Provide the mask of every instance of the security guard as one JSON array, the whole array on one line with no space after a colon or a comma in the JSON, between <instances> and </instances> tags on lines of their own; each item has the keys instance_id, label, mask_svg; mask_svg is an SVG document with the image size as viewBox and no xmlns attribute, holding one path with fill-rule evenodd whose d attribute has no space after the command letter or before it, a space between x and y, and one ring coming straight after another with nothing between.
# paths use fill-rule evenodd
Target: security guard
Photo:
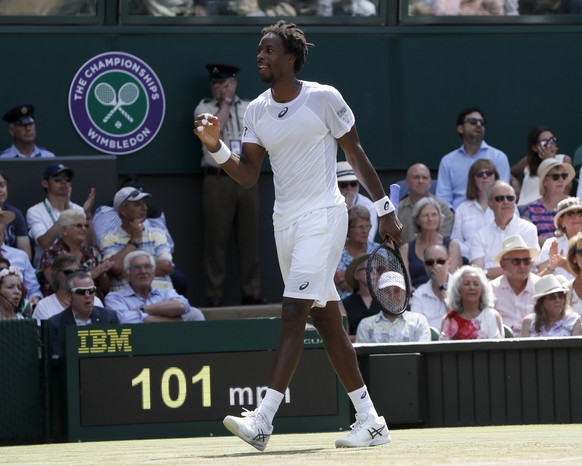
<instances>
[{"instance_id":1,"label":"security guard","mask_svg":"<svg viewBox=\"0 0 582 466\"><path fill-rule=\"evenodd\" d=\"M55 157L55 154L45 149L35 145L36 135L36 127L34 117L34 106L29 104L22 104L7 111L3 116L3 120L9 123L9 132L13 141L13 145L9 148L0 153L0 158L21 158L25 159L34 158L38 158Z\"/></svg>"},{"instance_id":2,"label":"security guard","mask_svg":"<svg viewBox=\"0 0 582 466\"><path fill-rule=\"evenodd\" d=\"M235 234L235 243L238 251L239 273L242 291L241 304L260 304L265 302L260 296L260 277L258 247L259 198L258 185L246 190L224 172L208 153L206 147L202 144L203 156L201 164L204 175L203 186L204 246L203 258L205 294L208 306L221 306L225 280L228 247L231 234ZM243 117L249 101L240 99L236 94L237 84L236 74L239 70L238 66L222 64L207 64L212 92L212 97L201 100L194 112L194 117L202 113L210 113L218 117L222 129L221 138L235 154L242 154L242 145Z\"/></svg>"}]
</instances>

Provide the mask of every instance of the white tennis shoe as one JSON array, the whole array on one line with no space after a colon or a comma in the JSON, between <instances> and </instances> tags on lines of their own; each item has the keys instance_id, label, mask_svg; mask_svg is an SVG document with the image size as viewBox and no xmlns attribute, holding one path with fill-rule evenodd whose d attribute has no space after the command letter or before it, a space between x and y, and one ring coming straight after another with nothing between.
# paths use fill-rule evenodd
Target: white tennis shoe
<instances>
[{"instance_id":1,"label":"white tennis shoe","mask_svg":"<svg viewBox=\"0 0 582 466\"><path fill-rule=\"evenodd\" d=\"M243 408L242 417L228 416L224 418L223 423L228 430L232 433L251 445L259 451L263 451L267 445L273 430L273 425L268 425L263 415L256 410L252 411Z\"/></svg>"},{"instance_id":2,"label":"white tennis shoe","mask_svg":"<svg viewBox=\"0 0 582 466\"><path fill-rule=\"evenodd\" d=\"M364 414L360 414L356 413L356 422L351 426L352 431L346 436L335 441L336 448L349 447L361 447L382 445L391 442L390 434L386 423L384 417L369 417Z\"/></svg>"}]
</instances>

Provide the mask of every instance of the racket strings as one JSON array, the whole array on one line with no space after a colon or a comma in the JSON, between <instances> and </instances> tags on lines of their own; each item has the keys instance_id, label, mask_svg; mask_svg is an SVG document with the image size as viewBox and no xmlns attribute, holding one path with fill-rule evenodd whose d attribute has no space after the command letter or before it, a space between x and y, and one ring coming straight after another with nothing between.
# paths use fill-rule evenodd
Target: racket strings
<instances>
[{"instance_id":1,"label":"racket strings","mask_svg":"<svg viewBox=\"0 0 582 466\"><path fill-rule=\"evenodd\" d=\"M369 257L367 266L368 284L372 295L383 310L392 314L400 314L406 310L408 303L409 288L407 280L407 274L402 261L397 258L396 253L386 249L381 249Z\"/></svg>"}]
</instances>

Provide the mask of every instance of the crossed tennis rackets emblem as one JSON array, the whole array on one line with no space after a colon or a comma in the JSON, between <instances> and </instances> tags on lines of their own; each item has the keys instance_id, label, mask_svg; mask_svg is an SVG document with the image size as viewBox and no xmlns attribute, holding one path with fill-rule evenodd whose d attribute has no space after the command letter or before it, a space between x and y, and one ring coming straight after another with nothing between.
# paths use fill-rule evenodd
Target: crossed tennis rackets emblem
<instances>
[{"instance_id":1,"label":"crossed tennis rackets emblem","mask_svg":"<svg viewBox=\"0 0 582 466\"><path fill-rule=\"evenodd\" d=\"M138 87L135 83L129 82L122 85L117 92L115 90L110 84L101 82L95 88L94 93L98 102L105 106L111 106L113 107L102 120L103 123L107 123L112 116L118 111L131 123L133 123L134 119L125 109L124 107L129 106L135 103L139 97L140 91Z\"/></svg>"}]
</instances>

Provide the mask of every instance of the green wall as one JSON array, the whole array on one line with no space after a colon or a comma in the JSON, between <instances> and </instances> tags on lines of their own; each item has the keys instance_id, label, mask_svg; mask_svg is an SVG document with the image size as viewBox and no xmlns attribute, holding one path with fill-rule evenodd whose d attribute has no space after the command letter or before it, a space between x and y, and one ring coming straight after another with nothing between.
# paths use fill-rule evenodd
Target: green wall
<instances>
[{"instance_id":1,"label":"green wall","mask_svg":"<svg viewBox=\"0 0 582 466\"><path fill-rule=\"evenodd\" d=\"M459 144L454 125L456 113L466 106L482 106L489 123L487 141L505 151L513 163L523 155L528 128L542 122L554 128L559 139L561 151L572 154L581 141L578 134L579 77L582 71L576 52L582 45L582 26L503 26L305 27L308 39L315 44L301 78L332 84L340 90L355 111L360 136L374 164L381 170L405 170L412 162L421 161L436 169L441 156ZM266 87L257 77L255 60L261 25L244 27L147 27L76 27L3 27L0 34L5 70L0 76L0 111L25 100L37 104L39 142L59 155L79 155L96 153L77 134L68 116L67 93L74 74L87 59L107 51L121 51L137 55L153 68L163 83L167 100L165 121L156 139L141 151L119 157L119 171L153 174L198 172L200 150L192 132L192 111L197 102L209 93L204 63L215 61L240 64L240 94L251 99ZM0 148L9 144L7 132L0 132Z\"/></svg>"}]
</instances>

